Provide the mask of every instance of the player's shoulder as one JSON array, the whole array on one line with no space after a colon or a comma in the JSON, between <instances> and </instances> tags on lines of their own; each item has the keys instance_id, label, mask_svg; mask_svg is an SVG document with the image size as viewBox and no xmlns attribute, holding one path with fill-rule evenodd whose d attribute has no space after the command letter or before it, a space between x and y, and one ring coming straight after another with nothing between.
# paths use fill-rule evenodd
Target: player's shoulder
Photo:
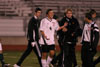
<instances>
[{"instance_id":1,"label":"player's shoulder","mask_svg":"<svg viewBox=\"0 0 100 67\"><path fill-rule=\"evenodd\" d=\"M44 18L40 21L43 22L48 21L46 20L48 19Z\"/></svg>"}]
</instances>

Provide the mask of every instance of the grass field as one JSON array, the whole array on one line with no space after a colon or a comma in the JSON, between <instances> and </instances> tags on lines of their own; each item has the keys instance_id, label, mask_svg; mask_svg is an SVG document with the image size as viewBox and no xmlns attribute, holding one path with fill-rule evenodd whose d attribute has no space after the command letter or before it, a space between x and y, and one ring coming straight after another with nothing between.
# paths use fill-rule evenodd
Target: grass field
<instances>
[{"instance_id":1,"label":"grass field","mask_svg":"<svg viewBox=\"0 0 100 67\"><path fill-rule=\"evenodd\" d=\"M5 60L8 64L9 63L12 65L9 67L13 67L13 63L14 65L19 59L23 52L13 51L7 51L5 52L4 53ZM39 67L38 61L33 51L25 60L22 65L21 67ZM80 53L81 52L76 52L77 59L78 65L82 66L81 65L81 57L79 56L81 56ZM100 57L100 52L98 52L94 58L95 60L99 55ZM97 65L96 67L100 67L100 63L98 64ZM0 66L1 67L1 63Z\"/></svg>"}]
</instances>

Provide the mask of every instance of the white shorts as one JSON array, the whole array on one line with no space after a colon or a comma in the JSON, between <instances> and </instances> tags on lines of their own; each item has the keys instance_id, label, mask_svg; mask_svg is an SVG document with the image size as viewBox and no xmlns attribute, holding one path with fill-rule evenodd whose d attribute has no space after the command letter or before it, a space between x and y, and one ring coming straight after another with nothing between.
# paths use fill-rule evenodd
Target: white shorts
<instances>
[{"instance_id":1,"label":"white shorts","mask_svg":"<svg viewBox=\"0 0 100 67\"><path fill-rule=\"evenodd\" d=\"M2 50L2 44L0 42L0 50Z\"/></svg>"}]
</instances>

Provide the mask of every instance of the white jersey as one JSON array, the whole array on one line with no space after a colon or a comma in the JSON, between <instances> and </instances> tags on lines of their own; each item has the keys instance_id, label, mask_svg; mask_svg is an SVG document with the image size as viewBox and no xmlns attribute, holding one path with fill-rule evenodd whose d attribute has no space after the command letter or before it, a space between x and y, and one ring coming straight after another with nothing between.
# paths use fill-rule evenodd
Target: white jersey
<instances>
[{"instance_id":1,"label":"white jersey","mask_svg":"<svg viewBox=\"0 0 100 67\"><path fill-rule=\"evenodd\" d=\"M41 20L40 29L40 31L43 31L45 35L46 35L49 40L45 39L46 43L49 45L55 44L54 38L54 34L57 29L58 31L59 26L57 21L54 19L50 20L49 18L45 18ZM44 41L42 37L41 37L39 41L40 44L44 44Z\"/></svg>"},{"instance_id":2,"label":"white jersey","mask_svg":"<svg viewBox=\"0 0 100 67\"><path fill-rule=\"evenodd\" d=\"M94 28L95 26L94 31L99 32L99 29L96 23L95 25L93 21L92 23L87 24L89 23L85 24L82 36L82 41L90 42L91 38L90 34L91 36L91 25L94 24Z\"/></svg>"}]
</instances>

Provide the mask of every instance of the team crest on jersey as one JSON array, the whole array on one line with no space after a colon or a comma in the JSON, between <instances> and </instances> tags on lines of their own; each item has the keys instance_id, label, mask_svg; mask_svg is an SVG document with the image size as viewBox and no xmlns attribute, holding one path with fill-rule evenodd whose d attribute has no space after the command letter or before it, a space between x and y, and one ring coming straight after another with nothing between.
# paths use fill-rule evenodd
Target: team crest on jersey
<instances>
[{"instance_id":1,"label":"team crest on jersey","mask_svg":"<svg viewBox=\"0 0 100 67\"><path fill-rule=\"evenodd\" d=\"M75 24L73 21L72 24Z\"/></svg>"}]
</instances>

